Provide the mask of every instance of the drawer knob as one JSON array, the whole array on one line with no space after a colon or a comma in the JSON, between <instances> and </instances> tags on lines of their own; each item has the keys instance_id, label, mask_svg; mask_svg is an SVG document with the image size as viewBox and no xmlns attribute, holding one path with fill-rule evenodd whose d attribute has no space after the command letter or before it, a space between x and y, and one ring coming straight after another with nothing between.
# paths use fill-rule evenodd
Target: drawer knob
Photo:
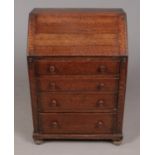
<instances>
[{"instance_id":1,"label":"drawer knob","mask_svg":"<svg viewBox=\"0 0 155 155\"><path fill-rule=\"evenodd\" d=\"M50 127L55 128L59 127L59 125L57 121L53 121L52 123L51 121Z\"/></svg>"},{"instance_id":2,"label":"drawer knob","mask_svg":"<svg viewBox=\"0 0 155 155\"><path fill-rule=\"evenodd\" d=\"M51 101L49 105L51 106L49 107L58 107L57 101L54 99L52 100Z\"/></svg>"},{"instance_id":3,"label":"drawer knob","mask_svg":"<svg viewBox=\"0 0 155 155\"><path fill-rule=\"evenodd\" d=\"M49 72L51 73L55 72L55 66L49 66Z\"/></svg>"},{"instance_id":4,"label":"drawer knob","mask_svg":"<svg viewBox=\"0 0 155 155\"><path fill-rule=\"evenodd\" d=\"M96 125L97 128L100 128L104 126L104 125L103 121L98 121Z\"/></svg>"},{"instance_id":5,"label":"drawer knob","mask_svg":"<svg viewBox=\"0 0 155 155\"><path fill-rule=\"evenodd\" d=\"M104 107L104 102L105 104L104 100L99 100L97 103L97 107Z\"/></svg>"},{"instance_id":6,"label":"drawer knob","mask_svg":"<svg viewBox=\"0 0 155 155\"><path fill-rule=\"evenodd\" d=\"M100 83L98 87L100 90L104 89L105 85L104 83Z\"/></svg>"},{"instance_id":7,"label":"drawer knob","mask_svg":"<svg viewBox=\"0 0 155 155\"><path fill-rule=\"evenodd\" d=\"M106 70L106 66L102 65L99 67L99 72L101 73L105 73Z\"/></svg>"},{"instance_id":8,"label":"drawer knob","mask_svg":"<svg viewBox=\"0 0 155 155\"><path fill-rule=\"evenodd\" d=\"M49 84L49 88L52 90L55 90L55 83L54 82L50 82Z\"/></svg>"}]
</instances>

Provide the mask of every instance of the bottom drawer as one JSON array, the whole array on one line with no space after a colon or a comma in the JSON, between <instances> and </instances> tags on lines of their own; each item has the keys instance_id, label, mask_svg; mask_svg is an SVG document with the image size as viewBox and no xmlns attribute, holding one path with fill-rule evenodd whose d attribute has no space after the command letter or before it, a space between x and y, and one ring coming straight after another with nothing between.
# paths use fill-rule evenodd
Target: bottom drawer
<instances>
[{"instance_id":1,"label":"bottom drawer","mask_svg":"<svg viewBox=\"0 0 155 155\"><path fill-rule=\"evenodd\" d=\"M41 113L40 115L39 113L39 118L40 132L43 133L84 133L88 134L97 133L112 133L113 129L113 120L114 114L104 113Z\"/></svg>"}]
</instances>

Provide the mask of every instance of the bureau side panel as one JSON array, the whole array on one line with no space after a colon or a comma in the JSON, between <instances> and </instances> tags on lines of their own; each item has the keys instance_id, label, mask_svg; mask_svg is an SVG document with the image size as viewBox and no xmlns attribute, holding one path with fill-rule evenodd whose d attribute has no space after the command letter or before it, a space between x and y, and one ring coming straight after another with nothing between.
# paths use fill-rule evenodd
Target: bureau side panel
<instances>
[{"instance_id":1,"label":"bureau side panel","mask_svg":"<svg viewBox=\"0 0 155 155\"><path fill-rule=\"evenodd\" d=\"M35 73L35 67L34 58L30 57L27 57L28 69L29 79L30 87L31 103L32 109L33 121L34 133L38 133L38 112L37 108L38 110L37 103L37 96L36 91L37 93L36 89L37 90L36 86Z\"/></svg>"},{"instance_id":2,"label":"bureau side panel","mask_svg":"<svg viewBox=\"0 0 155 155\"><path fill-rule=\"evenodd\" d=\"M126 57L121 57L120 72L119 88L118 103L118 108L117 123L117 133L118 133L122 134L123 122L124 109L125 101L126 86L127 70L128 58Z\"/></svg>"}]
</instances>

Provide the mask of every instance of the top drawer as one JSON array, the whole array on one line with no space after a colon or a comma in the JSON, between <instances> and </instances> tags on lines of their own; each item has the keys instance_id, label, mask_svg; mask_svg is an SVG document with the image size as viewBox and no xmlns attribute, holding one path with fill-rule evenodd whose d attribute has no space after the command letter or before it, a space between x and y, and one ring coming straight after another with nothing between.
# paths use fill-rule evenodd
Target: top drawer
<instances>
[{"instance_id":1,"label":"top drawer","mask_svg":"<svg viewBox=\"0 0 155 155\"><path fill-rule=\"evenodd\" d=\"M39 75L103 75L109 75L118 74L119 72L119 60L100 60L102 59L97 60L93 59L94 60L83 60L85 59L79 60L70 60L72 59L66 60L47 60L43 59L45 60L37 60L36 63L36 73Z\"/></svg>"}]
</instances>

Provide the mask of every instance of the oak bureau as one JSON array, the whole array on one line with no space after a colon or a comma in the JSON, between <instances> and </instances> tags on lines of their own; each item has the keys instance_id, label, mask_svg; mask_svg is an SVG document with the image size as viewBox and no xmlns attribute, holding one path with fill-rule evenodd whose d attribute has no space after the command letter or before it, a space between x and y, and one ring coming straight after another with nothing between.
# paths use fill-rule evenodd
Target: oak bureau
<instances>
[{"instance_id":1,"label":"oak bureau","mask_svg":"<svg viewBox=\"0 0 155 155\"><path fill-rule=\"evenodd\" d=\"M78 140L110 140L116 144L120 143L122 139L122 129L125 97L127 66L128 57L127 54L127 32L126 13L121 9L34 9L29 15L27 57L30 86L32 109L34 130L33 135L34 142L38 144L45 140L71 139Z\"/></svg>"}]
</instances>

